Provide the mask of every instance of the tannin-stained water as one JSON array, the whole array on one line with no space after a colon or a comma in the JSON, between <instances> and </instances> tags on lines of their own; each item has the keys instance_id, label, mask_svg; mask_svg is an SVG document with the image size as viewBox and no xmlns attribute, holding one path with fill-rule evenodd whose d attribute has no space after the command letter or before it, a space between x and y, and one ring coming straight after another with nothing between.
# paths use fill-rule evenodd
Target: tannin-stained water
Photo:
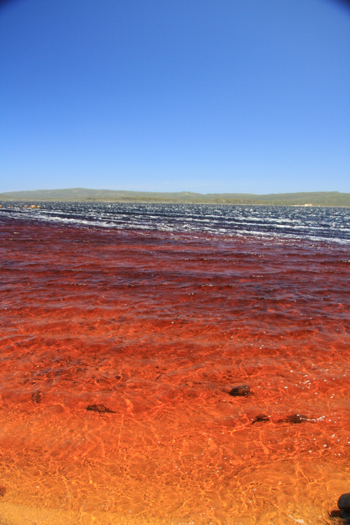
<instances>
[{"instance_id":1,"label":"tannin-stained water","mask_svg":"<svg viewBox=\"0 0 350 525\"><path fill-rule=\"evenodd\" d=\"M298 240L232 238L186 234L89 229L5 220L0 225L1 328L0 349L0 518L4 524L142 524L159 525L218 524L237 525L320 524L335 523L330 516L341 493L350 492L350 349L349 345L350 259L348 246ZM233 387L249 385L251 396L230 396Z\"/></svg>"}]
</instances>

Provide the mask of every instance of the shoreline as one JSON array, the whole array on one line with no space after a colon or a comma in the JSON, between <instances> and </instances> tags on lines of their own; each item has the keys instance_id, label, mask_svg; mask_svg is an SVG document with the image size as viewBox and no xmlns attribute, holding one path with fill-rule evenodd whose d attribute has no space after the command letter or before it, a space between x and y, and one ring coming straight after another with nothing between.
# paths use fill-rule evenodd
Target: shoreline
<instances>
[{"instance_id":1,"label":"shoreline","mask_svg":"<svg viewBox=\"0 0 350 525\"><path fill-rule=\"evenodd\" d=\"M0 200L1 205L11 203L13 204L20 203L36 204L51 203L91 204L147 204L194 205L228 206L248 206L271 207L290 207L313 208L350 208L350 204L346 205L332 204L300 204L278 203L269 202L265 203L257 202L224 202L202 201L189 201L143 200L130 200L126 199L116 200L99 200L95 199L71 200L60 199L46 200L36 200L32 199L20 200Z\"/></svg>"},{"instance_id":2,"label":"shoreline","mask_svg":"<svg viewBox=\"0 0 350 525\"><path fill-rule=\"evenodd\" d=\"M71 189L4 192L0 193L0 201L17 202L92 202L126 203L193 204L206 204L251 205L284 206L303 206L350 207L350 193L332 192L306 192L274 193L261 195L245 193L212 193L204 194L192 192L153 192L110 190L95 190L84 188L75 188Z\"/></svg>"}]
</instances>

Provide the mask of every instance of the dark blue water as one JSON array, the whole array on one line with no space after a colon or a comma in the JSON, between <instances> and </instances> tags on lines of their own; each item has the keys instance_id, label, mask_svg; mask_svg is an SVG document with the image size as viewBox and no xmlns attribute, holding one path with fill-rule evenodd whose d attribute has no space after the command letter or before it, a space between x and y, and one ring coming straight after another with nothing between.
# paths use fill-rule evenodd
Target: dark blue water
<instances>
[{"instance_id":1,"label":"dark blue water","mask_svg":"<svg viewBox=\"0 0 350 525\"><path fill-rule=\"evenodd\" d=\"M308 239L312 241L335 242L345 244L350 244L350 208L330 207L270 206L232 205L128 203L69 203L55 202L37 203L41 208L24 207L23 203L2 203L0 210L0 218L21 219L57 223L81 227L88 226L107 228L142 230L154 230L172 232L205 233L229 236L254 236L270 238Z\"/></svg>"}]
</instances>

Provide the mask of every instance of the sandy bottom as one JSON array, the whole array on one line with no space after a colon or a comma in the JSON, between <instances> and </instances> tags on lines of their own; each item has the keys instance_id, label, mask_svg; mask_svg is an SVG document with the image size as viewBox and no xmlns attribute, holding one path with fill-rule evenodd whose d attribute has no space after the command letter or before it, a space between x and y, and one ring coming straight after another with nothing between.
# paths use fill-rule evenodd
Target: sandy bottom
<instances>
[{"instance_id":1,"label":"sandy bottom","mask_svg":"<svg viewBox=\"0 0 350 525\"><path fill-rule=\"evenodd\" d=\"M339 495L350 490L350 331L349 255L345 246L217 238L213 237L88 230L19 223L0 225L1 324L0 345L0 523L6 525L58 524L179 525L231 525L328 524L340 522L334 512ZM250 396L231 396L230 391L241 384L250 387Z\"/></svg>"}]
</instances>

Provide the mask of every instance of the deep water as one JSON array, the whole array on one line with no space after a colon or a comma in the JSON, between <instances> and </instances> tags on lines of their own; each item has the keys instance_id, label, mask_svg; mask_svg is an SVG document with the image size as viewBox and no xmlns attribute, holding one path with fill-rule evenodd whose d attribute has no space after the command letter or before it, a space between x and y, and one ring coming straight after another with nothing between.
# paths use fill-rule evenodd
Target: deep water
<instances>
[{"instance_id":1,"label":"deep water","mask_svg":"<svg viewBox=\"0 0 350 525\"><path fill-rule=\"evenodd\" d=\"M34 203L41 207L34 209L23 203L7 203L3 202L0 217L61 224L81 226L92 226L111 229L151 230L188 233L207 233L226 236L252 236L282 239L303 239L350 244L350 208L311 207L291 206L256 206L165 204L112 203Z\"/></svg>"}]
</instances>

